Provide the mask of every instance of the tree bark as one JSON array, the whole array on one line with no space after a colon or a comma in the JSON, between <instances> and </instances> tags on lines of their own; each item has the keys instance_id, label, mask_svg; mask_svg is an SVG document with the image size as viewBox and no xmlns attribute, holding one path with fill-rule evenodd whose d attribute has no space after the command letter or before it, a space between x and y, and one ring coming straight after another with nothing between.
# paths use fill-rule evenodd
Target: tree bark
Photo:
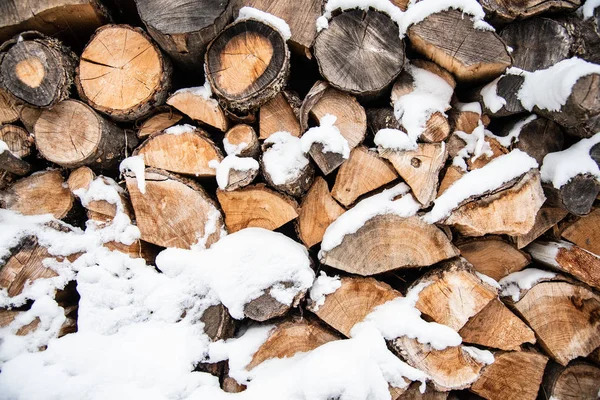
<instances>
[{"instance_id":1,"label":"tree bark","mask_svg":"<svg viewBox=\"0 0 600 400\"><path fill-rule=\"evenodd\" d=\"M256 158L260 155L261 151L259 142L255 130L250 125L242 124L238 124L228 130L224 136L224 146L230 145L235 146L239 149L238 156Z\"/></svg>"},{"instance_id":2,"label":"tree bark","mask_svg":"<svg viewBox=\"0 0 600 400\"><path fill-rule=\"evenodd\" d=\"M496 23L508 23L518 19L526 19L542 13L553 12L566 12L574 10L582 4L580 0L488 0L482 0L481 4L487 14L490 14L489 18Z\"/></svg>"},{"instance_id":3,"label":"tree bark","mask_svg":"<svg viewBox=\"0 0 600 400\"><path fill-rule=\"evenodd\" d=\"M600 183L595 176L588 174L579 174L570 179L569 181L558 189L551 184L544 184L544 193L548 199L547 204L552 206L561 207L573 214L579 216L587 215L591 210L594 202L600 192Z\"/></svg>"}]
</instances>

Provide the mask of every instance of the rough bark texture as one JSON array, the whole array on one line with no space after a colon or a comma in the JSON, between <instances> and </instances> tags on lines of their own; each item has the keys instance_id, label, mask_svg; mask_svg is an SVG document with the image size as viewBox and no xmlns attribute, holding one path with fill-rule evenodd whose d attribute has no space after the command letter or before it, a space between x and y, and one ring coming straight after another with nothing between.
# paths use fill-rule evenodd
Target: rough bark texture
<instances>
[{"instance_id":1,"label":"rough bark texture","mask_svg":"<svg viewBox=\"0 0 600 400\"><path fill-rule=\"evenodd\" d=\"M522 126L517 142L512 145L511 148L516 148L525 152L535 159L541 167L544 157L549 153L563 150L564 144L564 136L562 130L559 125L552 121L544 118L536 118L536 119Z\"/></svg>"},{"instance_id":2,"label":"rough bark texture","mask_svg":"<svg viewBox=\"0 0 600 400\"><path fill-rule=\"evenodd\" d=\"M282 182L279 181L275 182L269 172L265 165L263 157L261 157L260 165L262 174L269 186L270 186L290 196L299 197L303 196L311 186L315 175L315 170L313 166L309 161L303 168L299 170L295 177L288 181ZM262 144L262 151L263 155L267 155L273 145L266 143Z\"/></svg>"},{"instance_id":3,"label":"rough bark texture","mask_svg":"<svg viewBox=\"0 0 600 400\"><path fill-rule=\"evenodd\" d=\"M486 114L492 117L503 117L527 112L516 95L524 81L523 77L519 75L506 74L501 76L498 81L496 91L498 95L506 100L506 104L502 106L499 110L493 112L487 107L479 90L476 90L469 98L474 101L479 101L485 113Z\"/></svg>"},{"instance_id":4,"label":"rough bark texture","mask_svg":"<svg viewBox=\"0 0 600 400\"><path fill-rule=\"evenodd\" d=\"M595 200L600 192L600 183L595 176L588 174L579 174L570 179L567 183L557 189L551 184L544 184L544 192L548 200L548 205L560 207L575 215L582 216L590 213Z\"/></svg>"}]
</instances>

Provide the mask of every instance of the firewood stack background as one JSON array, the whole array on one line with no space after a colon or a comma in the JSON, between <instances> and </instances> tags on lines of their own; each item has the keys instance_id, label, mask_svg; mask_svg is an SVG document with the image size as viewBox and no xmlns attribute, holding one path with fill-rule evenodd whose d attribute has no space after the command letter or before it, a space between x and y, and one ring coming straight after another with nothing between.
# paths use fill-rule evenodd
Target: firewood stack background
<instances>
[{"instance_id":1,"label":"firewood stack background","mask_svg":"<svg viewBox=\"0 0 600 400\"><path fill-rule=\"evenodd\" d=\"M428 376L425 394L417 381L404 388L389 386L392 399L596 399L600 394L600 34L600 9L582 0L479 0L484 16L472 11L475 1L404 1L366 2L358 9L353 2L310 0L47 0L36 2L13 0L0 2L0 207L26 215L48 214L70 225L49 222L57 232L116 225L124 213L140 231L139 238L128 243L112 238L102 245L154 265L156 256L166 248L208 248L228 235L254 227L278 232L307 247L317 281L285 304L266 292L245 305L243 318L232 318L224 304L208 307L203 316L204 330L213 342L234 337L252 320L276 325L245 368L249 371L268 359L287 357L353 336L352 329L382 304L407 295L424 320L445 325L461 335L462 344L438 347L409 334L386 340L390 352ZM33 282L58 276L44 259L75 260L81 253L59 258L33 232L5 253L0 265L0 287L6 291L0 325L24 337L38 329L39 319L15 328L20 315L31 308L32 301L10 304ZM53 294L66 316L58 337L78 331L78 290L74 278ZM226 362L199 362L196 368L217 376L224 392L242 392L246 387L231 377ZM116 200L90 194L99 185L118 187ZM319 296L314 289L321 278L335 287Z\"/></svg>"}]
</instances>

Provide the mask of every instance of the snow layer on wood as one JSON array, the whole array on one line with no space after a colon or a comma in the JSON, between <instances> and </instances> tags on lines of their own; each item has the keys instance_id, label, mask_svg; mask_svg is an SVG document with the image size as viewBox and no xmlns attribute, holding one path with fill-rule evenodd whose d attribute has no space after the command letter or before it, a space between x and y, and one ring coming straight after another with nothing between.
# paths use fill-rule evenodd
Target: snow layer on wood
<instances>
[{"instance_id":1,"label":"snow layer on wood","mask_svg":"<svg viewBox=\"0 0 600 400\"><path fill-rule=\"evenodd\" d=\"M458 333L451 328L445 325L433 322L427 322L421 318L421 313L415 306L419 298L419 293L433 282L421 282L407 293L406 297L399 297L378 306L371 312L367 315L363 321L357 324L352 328L351 335L353 336L356 331L362 329L365 324L373 325L383 336L387 340L393 340L399 337L405 337L416 339L419 343L432 345L430 346L437 350L442 350L448 347L461 345L462 339Z\"/></svg>"},{"instance_id":2,"label":"snow layer on wood","mask_svg":"<svg viewBox=\"0 0 600 400\"><path fill-rule=\"evenodd\" d=\"M224 149L227 155L240 155L238 154L249 146L246 142L242 142L237 145L231 144L226 137L223 140Z\"/></svg>"},{"instance_id":3,"label":"snow layer on wood","mask_svg":"<svg viewBox=\"0 0 600 400\"><path fill-rule=\"evenodd\" d=\"M376 134L374 139L374 143L381 148L401 151L405 150L407 151L411 150L415 150L418 146L416 140L411 139L408 134L400 130L388 128L384 128L379 130Z\"/></svg>"},{"instance_id":4,"label":"snow layer on wood","mask_svg":"<svg viewBox=\"0 0 600 400\"><path fill-rule=\"evenodd\" d=\"M9 147L8 146L4 141L0 140L0 154L1 154L5 151L10 151Z\"/></svg>"},{"instance_id":5,"label":"snow layer on wood","mask_svg":"<svg viewBox=\"0 0 600 400\"><path fill-rule=\"evenodd\" d=\"M282 36L287 42L291 37L291 31L289 26L286 21L276 16L266 12L257 9L252 7L244 6L239 11L239 15L236 21L241 21L251 19L256 20L272 27L280 32Z\"/></svg>"},{"instance_id":6,"label":"snow layer on wood","mask_svg":"<svg viewBox=\"0 0 600 400\"><path fill-rule=\"evenodd\" d=\"M209 81L206 77L206 65L204 65L205 79L205 83L201 86L197 87L183 88L178 90L173 94L184 93L190 93L197 96L200 96L207 100L210 100L212 96L212 89ZM215 104L216 100L212 99Z\"/></svg>"},{"instance_id":7,"label":"snow layer on wood","mask_svg":"<svg viewBox=\"0 0 600 400\"><path fill-rule=\"evenodd\" d=\"M501 287L499 283L496 280L489 276L481 273L479 272L475 272L475 273L482 281L491 286L497 289L501 289Z\"/></svg>"},{"instance_id":8,"label":"snow layer on wood","mask_svg":"<svg viewBox=\"0 0 600 400\"><path fill-rule=\"evenodd\" d=\"M145 171L145 164L143 155L139 155L126 158L121 162L119 166L119 170L122 175L127 171L130 171L134 174L137 181L137 185L139 190L142 194L146 194Z\"/></svg>"},{"instance_id":9,"label":"snow layer on wood","mask_svg":"<svg viewBox=\"0 0 600 400\"><path fill-rule=\"evenodd\" d=\"M480 92L485 107L489 109L492 113L496 113L506 104L506 100L502 97L497 94L497 85L502 76L500 76L482 88Z\"/></svg>"},{"instance_id":10,"label":"snow layer on wood","mask_svg":"<svg viewBox=\"0 0 600 400\"><path fill-rule=\"evenodd\" d=\"M313 285L310 290L311 308L312 311L316 312L324 303L327 295L334 293L341 285L341 281L338 275L332 277L328 276L324 271L321 271L319 277L314 281Z\"/></svg>"},{"instance_id":11,"label":"snow layer on wood","mask_svg":"<svg viewBox=\"0 0 600 400\"><path fill-rule=\"evenodd\" d=\"M483 364L488 365L492 364L495 360L493 353L487 350L483 350L476 347L470 346L463 346L463 350L464 350L474 359L479 362Z\"/></svg>"},{"instance_id":12,"label":"snow layer on wood","mask_svg":"<svg viewBox=\"0 0 600 400\"><path fill-rule=\"evenodd\" d=\"M423 217L426 222L431 223L435 223L447 217L453 210L457 208L465 201L474 197L479 196L496 189L505 183L517 178L532 169L538 167L536 160L518 149L514 149L509 154L503 155L493 160L481 168L468 172L455 182L439 197L435 200L433 209Z\"/></svg>"},{"instance_id":13,"label":"snow layer on wood","mask_svg":"<svg viewBox=\"0 0 600 400\"><path fill-rule=\"evenodd\" d=\"M176 135L180 135L184 133L190 133L195 131L196 127L193 126L188 124L182 124L180 125L176 125L164 130L164 133L169 134Z\"/></svg>"},{"instance_id":14,"label":"snow layer on wood","mask_svg":"<svg viewBox=\"0 0 600 400\"><path fill-rule=\"evenodd\" d=\"M600 132L594 135L593 137L581 140L565 150L547 154L543 160L541 170L541 178L543 182L551 182L555 188L559 189L577 175L582 174L591 174L600 180L600 170L597 164L590 156L590 149L595 145L600 142Z\"/></svg>"},{"instance_id":15,"label":"snow layer on wood","mask_svg":"<svg viewBox=\"0 0 600 400\"><path fill-rule=\"evenodd\" d=\"M211 209L208 214L208 217L205 223L204 230L204 235L201 237L199 237L197 242L191 246L191 250L202 250L206 248L206 244L210 236L217 232L217 224L222 218L221 212L215 207L211 207ZM221 230L218 237L223 237L228 234L223 225L221 225Z\"/></svg>"},{"instance_id":16,"label":"snow layer on wood","mask_svg":"<svg viewBox=\"0 0 600 400\"><path fill-rule=\"evenodd\" d=\"M188 275L191 291L188 296L206 293L214 296L227 308L234 319L244 319L244 306L267 292L281 303L290 307L297 296L311 287L314 279L314 273L310 266L311 263L306 248L282 234L259 228L247 228L224 237L205 251L198 251L170 248L160 253L156 260L157 267L168 276Z\"/></svg>"},{"instance_id":17,"label":"snow layer on wood","mask_svg":"<svg viewBox=\"0 0 600 400\"><path fill-rule=\"evenodd\" d=\"M482 114L482 110L481 105L479 102L472 102L466 103L458 102L455 104L455 108L462 112L472 112L476 113L480 115Z\"/></svg>"},{"instance_id":18,"label":"snow layer on wood","mask_svg":"<svg viewBox=\"0 0 600 400\"><path fill-rule=\"evenodd\" d=\"M443 78L431 72L410 64L404 68L413 77L413 91L398 98L394 103L394 115L399 120L406 131L411 141L416 142L420 135L425 131L427 122L434 113L439 112L446 116L445 111L450 108L450 102L454 89ZM425 0L422 3L429 1Z\"/></svg>"},{"instance_id":19,"label":"snow layer on wood","mask_svg":"<svg viewBox=\"0 0 600 400\"><path fill-rule=\"evenodd\" d=\"M594 17L594 12L596 8L600 7L600 0L586 0L583 6L578 9L578 13L579 11L584 19L589 19ZM599 399L600 397L600 391L598 397Z\"/></svg>"},{"instance_id":20,"label":"snow layer on wood","mask_svg":"<svg viewBox=\"0 0 600 400\"><path fill-rule=\"evenodd\" d=\"M263 142L270 146L263 154L262 160L265 170L269 175L274 184L279 185L283 185L296 179L300 176L303 169L308 165L309 161L302 149L300 138L295 137L288 132L282 131L273 134Z\"/></svg>"},{"instance_id":21,"label":"snow layer on wood","mask_svg":"<svg viewBox=\"0 0 600 400\"><path fill-rule=\"evenodd\" d=\"M600 65L594 64L575 57L569 59L563 60L546 69L529 73L524 71L522 73L525 79L518 93L518 98L521 102L524 108L530 111L536 106L541 109L545 109L551 111L559 111L563 105L565 105L575 83L582 77L592 74L600 74Z\"/></svg>"},{"instance_id":22,"label":"snow layer on wood","mask_svg":"<svg viewBox=\"0 0 600 400\"><path fill-rule=\"evenodd\" d=\"M301 146L304 153L308 153L310 150L312 145L316 143L322 144L323 148L323 152L340 154L344 159L348 159L350 154L350 149L347 141L336 126L334 125L338 117L330 114L327 114L321 118L319 127L313 127L303 134L301 138Z\"/></svg>"},{"instance_id":23,"label":"snow layer on wood","mask_svg":"<svg viewBox=\"0 0 600 400\"><path fill-rule=\"evenodd\" d=\"M555 273L534 268L529 268L524 270L512 273L500 280L499 282L502 288L501 296L511 296L514 301L518 301L520 297L520 291L530 289L538 282L543 279L550 279L556 277Z\"/></svg>"},{"instance_id":24,"label":"snow layer on wood","mask_svg":"<svg viewBox=\"0 0 600 400\"><path fill-rule=\"evenodd\" d=\"M325 5L324 14L318 18L316 23L318 32L328 27L328 21L332 16L332 12L337 9L346 10L357 8L364 10L368 10L370 8L383 12L390 16L398 25L404 13L389 0L328 0Z\"/></svg>"},{"instance_id":25,"label":"snow layer on wood","mask_svg":"<svg viewBox=\"0 0 600 400\"><path fill-rule=\"evenodd\" d=\"M351 209L341 215L326 229L321 246L321 251L329 251L341 244L345 236L356 232L368 221L378 215L393 214L403 217L409 217L415 215L419 209L420 205L409 192L410 188L404 183L400 183L392 188L385 190L378 194L362 200Z\"/></svg>"},{"instance_id":26,"label":"snow layer on wood","mask_svg":"<svg viewBox=\"0 0 600 400\"><path fill-rule=\"evenodd\" d=\"M255 159L248 157L239 157L235 155L229 155L220 162L216 160L212 160L208 163L210 168L216 169L216 179L220 189L225 189L229 183L229 175L231 170L244 171L255 170L255 171L259 169L259 164Z\"/></svg>"},{"instance_id":27,"label":"snow layer on wood","mask_svg":"<svg viewBox=\"0 0 600 400\"><path fill-rule=\"evenodd\" d=\"M478 125L471 134L460 131L455 131L454 134L464 141L466 144L457 154L457 155L453 160L453 165L460 167L466 171L467 167L466 162L463 160L471 157L471 161L475 161L480 157L484 155L490 157L494 154L493 153L489 144L485 139L485 136L488 131L485 128L481 120L479 120Z\"/></svg>"},{"instance_id":28,"label":"snow layer on wood","mask_svg":"<svg viewBox=\"0 0 600 400\"><path fill-rule=\"evenodd\" d=\"M491 131L486 131L486 135L495 139L504 147L509 148L513 144L519 142L519 136L523 127L533 121L537 119L537 115L534 114L522 119L515 123L506 136L495 136Z\"/></svg>"}]
</instances>

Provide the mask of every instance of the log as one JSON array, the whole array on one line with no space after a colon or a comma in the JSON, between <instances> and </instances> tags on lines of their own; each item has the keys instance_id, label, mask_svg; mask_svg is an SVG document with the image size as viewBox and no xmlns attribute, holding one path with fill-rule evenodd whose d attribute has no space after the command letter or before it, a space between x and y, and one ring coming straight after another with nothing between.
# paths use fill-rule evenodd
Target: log
<instances>
[{"instance_id":1,"label":"log","mask_svg":"<svg viewBox=\"0 0 600 400\"><path fill-rule=\"evenodd\" d=\"M16 103L15 99L8 94L4 89L0 88L0 124L13 123L19 119L19 107Z\"/></svg>"},{"instance_id":2,"label":"log","mask_svg":"<svg viewBox=\"0 0 600 400\"><path fill-rule=\"evenodd\" d=\"M511 145L510 149L516 148L525 152L535 159L541 167L544 158L547 154L563 150L564 146L564 136L562 130L559 125L549 119L541 118L538 118L526 123L521 127L517 142ZM509 125L500 131L500 135L509 134L510 130L514 129L514 125ZM516 123L523 122L522 119Z\"/></svg>"},{"instance_id":3,"label":"log","mask_svg":"<svg viewBox=\"0 0 600 400\"><path fill-rule=\"evenodd\" d=\"M346 272L367 276L398 269L429 266L438 262L458 255L458 251L451 243L443 232L434 225L427 224L418 217L403 218L392 214L377 216L369 220L353 234L345 235L341 244L329 251L320 251L319 258L322 263Z\"/></svg>"},{"instance_id":4,"label":"log","mask_svg":"<svg viewBox=\"0 0 600 400\"><path fill-rule=\"evenodd\" d=\"M4 208L19 212L25 215L32 215L51 214L57 219L62 219L68 216L73 208L74 202L73 196L66 186L60 171L55 170L42 171L21 179L9 187L0 197L0 202L4 204Z\"/></svg>"},{"instance_id":5,"label":"log","mask_svg":"<svg viewBox=\"0 0 600 400\"><path fill-rule=\"evenodd\" d=\"M242 124L238 124L231 128L225 133L223 142L225 147L226 154L236 154L241 157L250 157L255 158L259 156L260 152L260 145L255 130L250 125Z\"/></svg>"},{"instance_id":6,"label":"log","mask_svg":"<svg viewBox=\"0 0 600 400\"><path fill-rule=\"evenodd\" d=\"M488 276L497 281L514 272L518 272L530 264L531 260L530 256L526 253L517 249L512 245L501 238L496 236L489 236L484 238L470 239L465 240L458 243L456 245L460 251L461 256L471 263L476 271Z\"/></svg>"},{"instance_id":7,"label":"log","mask_svg":"<svg viewBox=\"0 0 600 400\"><path fill-rule=\"evenodd\" d=\"M537 214L535 219L534 226L526 233L522 235L514 236L510 239L518 246L516 247L520 249L526 246L539 237L567 216L568 212L562 208L542 207Z\"/></svg>"},{"instance_id":8,"label":"log","mask_svg":"<svg viewBox=\"0 0 600 400\"><path fill-rule=\"evenodd\" d=\"M24 126L28 132L33 132L35 124L39 118L44 109L36 108L29 106L22 105L19 109L19 118Z\"/></svg>"},{"instance_id":9,"label":"log","mask_svg":"<svg viewBox=\"0 0 600 400\"><path fill-rule=\"evenodd\" d=\"M397 179L398 175L393 167L375 152L361 145L356 147L351 151L349 159L343 163L338 172L336 178L332 191L332 196L339 202L347 208L351 205L361 196L379 188Z\"/></svg>"},{"instance_id":10,"label":"log","mask_svg":"<svg viewBox=\"0 0 600 400\"><path fill-rule=\"evenodd\" d=\"M187 249L198 243L208 247L219 239L222 234L223 228L222 218L215 203L206 193L200 185L190 180L156 169L145 169L146 193L142 194L139 189L137 178L128 174L126 178L126 183L136 217L136 223L141 233L142 240L164 247L175 247Z\"/></svg>"},{"instance_id":11,"label":"log","mask_svg":"<svg viewBox=\"0 0 600 400\"><path fill-rule=\"evenodd\" d=\"M183 115L175 111L169 110L170 111L159 112L153 115L144 121L139 127L137 134L138 138L143 139L149 136L154 134L159 133L168 128L177 124L183 117Z\"/></svg>"},{"instance_id":12,"label":"log","mask_svg":"<svg viewBox=\"0 0 600 400\"><path fill-rule=\"evenodd\" d=\"M345 211L334 199L330 193L326 182L322 177L317 176L308 192L303 198L300 204L296 224L296 231L303 244L308 248L320 243L327 227Z\"/></svg>"},{"instance_id":13,"label":"log","mask_svg":"<svg viewBox=\"0 0 600 400\"><path fill-rule=\"evenodd\" d=\"M549 364L545 374L542 386L546 398L565 399L595 399L600 391L600 368L584 362L576 361L565 367L561 366L553 362Z\"/></svg>"},{"instance_id":14,"label":"log","mask_svg":"<svg viewBox=\"0 0 600 400\"><path fill-rule=\"evenodd\" d=\"M289 156L290 147L295 145L290 141L298 142L295 146L300 146L299 140L291 136L287 136L287 140L273 142L269 140L265 141L262 146L262 156L260 160L261 171L264 178L268 185L283 193L290 196L300 198L310 188L314 179L315 170L312 164L301 153L299 158L304 160L305 166L294 167L296 173L281 175L281 169L286 167L280 163Z\"/></svg>"},{"instance_id":15,"label":"log","mask_svg":"<svg viewBox=\"0 0 600 400\"><path fill-rule=\"evenodd\" d=\"M436 197L439 178L439 174L448 156L445 144L431 143L419 143L417 150L405 151L398 151L386 149L380 149L380 153L381 157L390 161L400 176L411 188L412 192L417 200L426 208Z\"/></svg>"},{"instance_id":16,"label":"log","mask_svg":"<svg viewBox=\"0 0 600 400\"><path fill-rule=\"evenodd\" d=\"M404 44L397 34L398 26L385 14L371 9L366 11L356 10L346 11L334 17L329 23L329 27L323 30L317 35L314 45L314 54L319 66L320 73L333 87L346 92L368 98L373 98L382 94L392 83L402 70L405 57Z\"/></svg>"},{"instance_id":17,"label":"log","mask_svg":"<svg viewBox=\"0 0 600 400\"><path fill-rule=\"evenodd\" d=\"M3 149L4 145L0 145L0 170L6 171L19 176L23 176L28 174L31 170L31 166L29 163L14 155L10 149Z\"/></svg>"},{"instance_id":18,"label":"log","mask_svg":"<svg viewBox=\"0 0 600 400\"><path fill-rule=\"evenodd\" d=\"M97 110L118 121L132 121L147 116L153 108L164 103L171 85L172 67L169 59L163 56L158 48L143 30L126 25L105 25L96 31L82 53L80 63L77 69L76 84L80 98Z\"/></svg>"},{"instance_id":19,"label":"log","mask_svg":"<svg viewBox=\"0 0 600 400\"><path fill-rule=\"evenodd\" d=\"M561 232L561 237L573 243L581 248L600 256L600 209L596 208L587 215L580 218L568 226Z\"/></svg>"},{"instance_id":20,"label":"log","mask_svg":"<svg viewBox=\"0 0 600 400\"><path fill-rule=\"evenodd\" d=\"M258 21L249 19L236 22L225 29L208 46L205 57L207 78L210 83L212 90L224 107L236 112L245 113L255 110L277 95L282 89L288 79L290 64L290 54L285 40L278 31L270 26Z\"/></svg>"},{"instance_id":21,"label":"log","mask_svg":"<svg viewBox=\"0 0 600 400\"><path fill-rule=\"evenodd\" d=\"M534 400L537 398L544 373L544 369L548 360L547 356L534 352L503 352L501 353L496 353L494 363L488 366L482 371L481 376L472 386L470 390L486 399L493 400Z\"/></svg>"},{"instance_id":22,"label":"log","mask_svg":"<svg viewBox=\"0 0 600 400\"><path fill-rule=\"evenodd\" d=\"M548 199L547 204L551 206L560 207L575 215L580 216L586 215L590 213L594 202L600 191L600 183L596 177L590 174L577 174L565 184L558 189L554 187L551 183L543 185L545 195Z\"/></svg>"},{"instance_id":23,"label":"log","mask_svg":"<svg viewBox=\"0 0 600 400\"><path fill-rule=\"evenodd\" d=\"M58 338L77 331L77 306L68 306L64 307L65 318L64 322L57 333ZM26 311L0 309L0 328L4 328L10 326L19 316ZM41 321L38 317L35 317L32 322L25 324L19 322L15 325L19 326L15 333L18 336L25 336L35 332L39 328ZM46 346L42 346L39 350L41 351L45 350Z\"/></svg>"},{"instance_id":24,"label":"log","mask_svg":"<svg viewBox=\"0 0 600 400\"><path fill-rule=\"evenodd\" d=\"M23 158L30 156L34 142L33 136L27 130L15 125L4 125L0 127L0 140L6 143L11 153L18 157Z\"/></svg>"},{"instance_id":25,"label":"log","mask_svg":"<svg viewBox=\"0 0 600 400\"><path fill-rule=\"evenodd\" d=\"M75 54L58 40L44 36L37 32L25 32L16 37L4 43L0 48L0 84L8 94L12 95L16 100L33 106L46 108L54 106L59 102L68 98L73 81L78 58Z\"/></svg>"},{"instance_id":26,"label":"log","mask_svg":"<svg viewBox=\"0 0 600 400\"><path fill-rule=\"evenodd\" d=\"M212 98L207 98L200 92L193 90L197 88L190 88L188 89L182 89L177 91L167 99L166 103L172 106L189 117L195 120L216 128L223 132L228 129L229 123L223 111L216 100Z\"/></svg>"},{"instance_id":27,"label":"log","mask_svg":"<svg viewBox=\"0 0 600 400\"><path fill-rule=\"evenodd\" d=\"M145 141L134 151L133 155L142 155L146 166L152 167L181 174L199 177L214 177L216 173L214 169L209 166L209 162L213 160L221 161L223 158L221 151L214 144L206 132L199 128L187 130L181 133L173 134L167 130L152 136Z\"/></svg>"},{"instance_id":28,"label":"log","mask_svg":"<svg viewBox=\"0 0 600 400\"><path fill-rule=\"evenodd\" d=\"M267 188L264 184L255 184L239 190L228 192L220 190L217 191L217 197L225 216L225 222L228 232L232 233L248 227L258 227L270 230L274 230L291 221L298 217L297 205L296 201L289 197Z\"/></svg>"},{"instance_id":29,"label":"log","mask_svg":"<svg viewBox=\"0 0 600 400\"><path fill-rule=\"evenodd\" d=\"M188 72L202 71L204 53L209 42L214 39L231 19L232 11L227 1L217 0L170 0L166 2L159 0L135 0L139 15L150 35L178 66Z\"/></svg>"},{"instance_id":30,"label":"log","mask_svg":"<svg viewBox=\"0 0 600 400\"><path fill-rule=\"evenodd\" d=\"M204 324L204 331L211 341L213 342L226 339L233 337L235 329L235 324L226 307L221 304L209 306L204 312L199 320Z\"/></svg>"},{"instance_id":31,"label":"log","mask_svg":"<svg viewBox=\"0 0 600 400\"><path fill-rule=\"evenodd\" d=\"M501 76L489 84L477 89L469 96L469 100L481 102L480 103L484 112L491 117L502 117L514 115L527 112L526 111L517 96L517 95L524 81L524 77L520 75L506 74ZM496 84L496 94L505 100L506 104L502 105L498 110L492 111L484 100L482 90L490 85Z\"/></svg>"},{"instance_id":32,"label":"log","mask_svg":"<svg viewBox=\"0 0 600 400\"><path fill-rule=\"evenodd\" d=\"M372 108L366 110L367 122L367 126L370 133L374 136L379 130L384 129L394 129L399 130L403 128L395 116L393 108L389 107L383 107L381 108Z\"/></svg>"},{"instance_id":33,"label":"log","mask_svg":"<svg viewBox=\"0 0 600 400\"><path fill-rule=\"evenodd\" d=\"M422 21L409 27L407 35L413 47L419 52L453 74L460 82L475 82L488 81L500 75L510 66L512 61L504 43L495 32L475 29L472 21L468 18L463 18L462 11L452 9L430 15Z\"/></svg>"},{"instance_id":34,"label":"log","mask_svg":"<svg viewBox=\"0 0 600 400\"><path fill-rule=\"evenodd\" d=\"M340 281L341 285L336 291L326 296L323 304L316 308L314 303L307 307L323 321L340 333L346 337L350 337L350 331L355 324L362 322L367 315L372 312L374 308L398 297L403 297L401 293L395 290L390 286L373 278L351 277L342 277Z\"/></svg>"},{"instance_id":35,"label":"log","mask_svg":"<svg viewBox=\"0 0 600 400\"><path fill-rule=\"evenodd\" d=\"M52 162L68 168L74 168L86 165L94 169L109 171L115 169L124 153L127 145L135 143L135 139L129 136L115 124L101 116L86 104L76 100L69 99L58 104L51 109L44 111L36 122L34 129L36 146L43 157Z\"/></svg>"},{"instance_id":36,"label":"log","mask_svg":"<svg viewBox=\"0 0 600 400\"><path fill-rule=\"evenodd\" d=\"M524 1L518 0L482 0L481 4L489 18L498 23L508 23L518 19L524 19L548 12L566 12L574 10L581 5L581 0L528 0ZM529 38L535 38L535 36L526 36Z\"/></svg>"},{"instance_id":37,"label":"log","mask_svg":"<svg viewBox=\"0 0 600 400\"><path fill-rule=\"evenodd\" d=\"M437 197L441 196L451 185L462 177L466 173L461 168L456 166L450 165L445 171L443 179L441 180L437 194Z\"/></svg>"},{"instance_id":38,"label":"log","mask_svg":"<svg viewBox=\"0 0 600 400\"><path fill-rule=\"evenodd\" d=\"M303 130L302 131L297 117L284 91L277 94L277 95L260 107L259 114L259 130L260 134L259 138L262 140L266 139L274 133L282 131L287 132L296 137L300 137Z\"/></svg>"}]
</instances>

